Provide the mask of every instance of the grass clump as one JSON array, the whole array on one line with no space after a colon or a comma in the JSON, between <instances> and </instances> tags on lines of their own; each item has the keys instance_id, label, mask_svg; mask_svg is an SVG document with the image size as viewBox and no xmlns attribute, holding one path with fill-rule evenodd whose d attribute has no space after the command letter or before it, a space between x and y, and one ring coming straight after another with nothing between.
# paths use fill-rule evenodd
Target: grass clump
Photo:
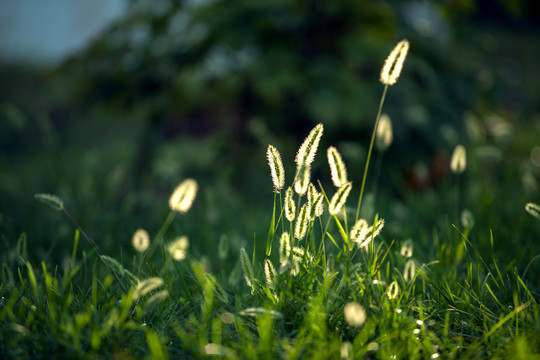
<instances>
[{"instance_id":1,"label":"grass clump","mask_svg":"<svg viewBox=\"0 0 540 360\"><path fill-rule=\"evenodd\" d=\"M369 219L359 217L371 155L388 86L397 82L409 45L401 41L391 54L381 73L384 88L369 148L356 209L348 205L354 182L348 179L345 161L335 146L327 149L329 167L326 179L312 179L312 167L325 130L321 123L308 134L295 156L296 172L292 182L287 187L281 155L275 146L269 145L267 155L273 187L274 199L264 258L244 246L240 250L235 264L212 272L212 265L191 255L187 236L168 232L177 212L187 217L199 187L194 179L185 180L174 190L169 203L171 211L152 240L146 230L138 229L133 236L134 257L117 259L101 253L96 243L80 227L57 196L40 193L36 198L66 215L76 227L72 255L61 268L52 268L43 261L38 272L26 258L26 238L21 236L15 257L5 259L2 266L0 293L0 355L13 358L63 357L82 358L204 358L212 356L229 359L248 358L386 359L441 358L532 358L540 352L538 295L528 287L527 270L519 272L515 263L501 269L495 259L484 260L470 236L471 220L464 221L464 228L436 229L431 236L408 233L404 240L385 238L385 220L378 214ZM434 250L431 258L418 255L416 242L408 235L432 241ZM222 236L216 250L222 260L229 257L228 239ZM92 251L79 253L78 242L81 233L92 246ZM454 160L457 174L465 171L465 160ZM530 203L525 208L532 215L538 218L538 205ZM323 187L330 179L334 190ZM496 241L490 232L492 248Z\"/></svg>"}]
</instances>

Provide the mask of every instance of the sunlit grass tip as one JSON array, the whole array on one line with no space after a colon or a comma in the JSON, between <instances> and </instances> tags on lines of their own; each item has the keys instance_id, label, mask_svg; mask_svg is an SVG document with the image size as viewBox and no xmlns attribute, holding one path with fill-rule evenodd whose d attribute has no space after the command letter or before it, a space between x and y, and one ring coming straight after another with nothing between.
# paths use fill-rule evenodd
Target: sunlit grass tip
<instances>
[{"instance_id":1,"label":"sunlit grass tip","mask_svg":"<svg viewBox=\"0 0 540 360\"><path fill-rule=\"evenodd\" d=\"M241 247L240 252L240 258L241 266L244 276L245 282L246 280L247 285L253 288L255 282L255 278L252 265L250 260L245 249Z\"/></svg>"},{"instance_id":2,"label":"sunlit grass tip","mask_svg":"<svg viewBox=\"0 0 540 360\"><path fill-rule=\"evenodd\" d=\"M350 231L350 239L355 242L359 244L362 244L367 236L367 235L369 231L370 227L368 223L365 219L361 218L354 224Z\"/></svg>"},{"instance_id":3,"label":"sunlit grass tip","mask_svg":"<svg viewBox=\"0 0 540 360\"><path fill-rule=\"evenodd\" d=\"M313 220L317 217L321 216L324 211L324 195L316 190L315 186L311 182L308 189L307 201L308 199L308 204L310 219Z\"/></svg>"},{"instance_id":4,"label":"sunlit grass tip","mask_svg":"<svg viewBox=\"0 0 540 360\"><path fill-rule=\"evenodd\" d=\"M397 299L397 298L399 294L399 287L397 281L393 281L389 286L387 290L387 295L390 300Z\"/></svg>"},{"instance_id":5,"label":"sunlit grass tip","mask_svg":"<svg viewBox=\"0 0 540 360\"><path fill-rule=\"evenodd\" d=\"M364 248L368 246L372 239L378 236L384 226L384 219L379 219L374 225L370 226L366 220L361 218L354 224L350 232L350 236L351 240L358 244L358 248Z\"/></svg>"},{"instance_id":6,"label":"sunlit grass tip","mask_svg":"<svg viewBox=\"0 0 540 360\"><path fill-rule=\"evenodd\" d=\"M339 188L334 195L331 200L329 206L329 213L332 215L336 215L341 209L345 203L350 192L352 188L352 182L348 182Z\"/></svg>"},{"instance_id":7,"label":"sunlit grass tip","mask_svg":"<svg viewBox=\"0 0 540 360\"><path fill-rule=\"evenodd\" d=\"M142 281L138 284L137 285L134 292L132 296L134 301L163 285L164 282L162 278L158 277L152 277Z\"/></svg>"},{"instance_id":8,"label":"sunlit grass tip","mask_svg":"<svg viewBox=\"0 0 540 360\"><path fill-rule=\"evenodd\" d=\"M383 84L388 85L394 85L399 77L409 48L409 42L406 40L402 40L396 45L387 58L381 71L380 80Z\"/></svg>"},{"instance_id":9,"label":"sunlit grass tip","mask_svg":"<svg viewBox=\"0 0 540 360\"><path fill-rule=\"evenodd\" d=\"M291 187L290 187L286 190L285 194L284 207L284 211L286 219L290 222L294 221L296 213L296 206L295 202L293 198L293 191Z\"/></svg>"},{"instance_id":10,"label":"sunlit grass tip","mask_svg":"<svg viewBox=\"0 0 540 360\"><path fill-rule=\"evenodd\" d=\"M362 326L365 322L366 318L366 314L363 306L355 302L350 302L345 305L344 310L344 317L346 322L351 326Z\"/></svg>"},{"instance_id":11,"label":"sunlit grass tip","mask_svg":"<svg viewBox=\"0 0 540 360\"><path fill-rule=\"evenodd\" d=\"M186 256L187 250L189 246L189 241L187 237L185 236L181 236L173 241L168 245L167 249L173 259L180 261L184 260Z\"/></svg>"},{"instance_id":12,"label":"sunlit grass tip","mask_svg":"<svg viewBox=\"0 0 540 360\"><path fill-rule=\"evenodd\" d=\"M535 217L535 218L540 219L540 205L535 203L530 202L525 205L525 210L530 214Z\"/></svg>"},{"instance_id":13,"label":"sunlit grass tip","mask_svg":"<svg viewBox=\"0 0 540 360\"><path fill-rule=\"evenodd\" d=\"M345 164L342 159L341 155L335 147L329 147L327 150L327 156L329 165L331 172L331 178L334 185L339 188L344 185L348 182L347 177L347 172Z\"/></svg>"},{"instance_id":14,"label":"sunlit grass tip","mask_svg":"<svg viewBox=\"0 0 540 360\"><path fill-rule=\"evenodd\" d=\"M294 276L298 275L300 271L300 266L304 259L308 261L312 261L313 259L312 255L308 252L306 252L303 248L298 246L294 246L291 250L291 257L292 261L291 266L292 264L291 274Z\"/></svg>"},{"instance_id":15,"label":"sunlit grass tip","mask_svg":"<svg viewBox=\"0 0 540 360\"><path fill-rule=\"evenodd\" d=\"M287 262L290 256L291 251L290 238L289 233L285 232L281 235L279 245L279 253L280 263L283 264Z\"/></svg>"},{"instance_id":16,"label":"sunlit grass tip","mask_svg":"<svg viewBox=\"0 0 540 360\"><path fill-rule=\"evenodd\" d=\"M474 214L468 209L464 209L461 213L460 215L460 219L462 226L466 228L471 229L473 228L475 223Z\"/></svg>"},{"instance_id":17,"label":"sunlit grass tip","mask_svg":"<svg viewBox=\"0 0 540 360\"><path fill-rule=\"evenodd\" d=\"M278 150L273 146L269 144L267 151L267 158L271 173L272 180L274 187L274 192L279 192L284 187L285 181L285 174L281 156Z\"/></svg>"},{"instance_id":18,"label":"sunlit grass tip","mask_svg":"<svg viewBox=\"0 0 540 360\"><path fill-rule=\"evenodd\" d=\"M408 258L412 257L413 253L413 244L412 239L409 238L403 242L400 252L401 255L407 258Z\"/></svg>"},{"instance_id":19,"label":"sunlit grass tip","mask_svg":"<svg viewBox=\"0 0 540 360\"><path fill-rule=\"evenodd\" d=\"M313 204L316 200L319 194L319 193L313 183L310 183L308 189L307 195L307 199L308 203Z\"/></svg>"},{"instance_id":20,"label":"sunlit grass tip","mask_svg":"<svg viewBox=\"0 0 540 360\"><path fill-rule=\"evenodd\" d=\"M296 155L295 159L295 163L299 166L306 165L310 165L313 161L324 129L323 125L319 123L310 132L300 147Z\"/></svg>"},{"instance_id":21,"label":"sunlit grass tip","mask_svg":"<svg viewBox=\"0 0 540 360\"><path fill-rule=\"evenodd\" d=\"M39 201L49 206L55 210L58 211L62 211L64 208L63 202L58 196L50 194L40 193L34 195L34 198Z\"/></svg>"},{"instance_id":22,"label":"sunlit grass tip","mask_svg":"<svg viewBox=\"0 0 540 360\"><path fill-rule=\"evenodd\" d=\"M466 168L467 163L466 158L466 151L464 146L462 145L457 145L454 150L451 159L450 164L450 168L452 172L456 174L460 174L464 172Z\"/></svg>"},{"instance_id":23,"label":"sunlit grass tip","mask_svg":"<svg viewBox=\"0 0 540 360\"><path fill-rule=\"evenodd\" d=\"M376 146L378 150L382 152L386 151L391 144L393 140L393 134L392 125L390 117L386 114L381 114L377 128L376 139Z\"/></svg>"},{"instance_id":24,"label":"sunlit grass tip","mask_svg":"<svg viewBox=\"0 0 540 360\"><path fill-rule=\"evenodd\" d=\"M149 247L150 243L150 239L149 235L147 231L143 229L137 229L133 235L132 240L132 244L133 246L137 252L142 252L146 251Z\"/></svg>"},{"instance_id":25,"label":"sunlit grass tip","mask_svg":"<svg viewBox=\"0 0 540 360\"><path fill-rule=\"evenodd\" d=\"M276 278L277 274L276 270L270 259L265 259L264 266L264 270L266 282L269 288L274 289L275 287Z\"/></svg>"},{"instance_id":26,"label":"sunlit grass tip","mask_svg":"<svg viewBox=\"0 0 540 360\"><path fill-rule=\"evenodd\" d=\"M298 215L296 222L295 230L294 234L296 239L302 240L305 236L307 231L310 218L309 217L308 204L304 204L301 208Z\"/></svg>"},{"instance_id":27,"label":"sunlit grass tip","mask_svg":"<svg viewBox=\"0 0 540 360\"><path fill-rule=\"evenodd\" d=\"M413 259L409 259L405 264L404 268L403 277L406 282L408 282L415 278L416 272L416 267L415 262Z\"/></svg>"},{"instance_id":28,"label":"sunlit grass tip","mask_svg":"<svg viewBox=\"0 0 540 360\"><path fill-rule=\"evenodd\" d=\"M301 196L305 195L308 189L308 187L310 183L311 173L311 169L309 165L301 165L297 170L297 175L295 180L294 189L297 194Z\"/></svg>"},{"instance_id":29,"label":"sunlit grass tip","mask_svg":"<svg viewBox=\"0 0 540 360\"><path fill-rule=\"evenodd\" d=\"M187 213L191 208L196 196L198 188L198 184L194 179L188 178L179 184L174 190L169 199L169 205L172 210L177 211L183 214Z\"/></svg>"}]
</instances>

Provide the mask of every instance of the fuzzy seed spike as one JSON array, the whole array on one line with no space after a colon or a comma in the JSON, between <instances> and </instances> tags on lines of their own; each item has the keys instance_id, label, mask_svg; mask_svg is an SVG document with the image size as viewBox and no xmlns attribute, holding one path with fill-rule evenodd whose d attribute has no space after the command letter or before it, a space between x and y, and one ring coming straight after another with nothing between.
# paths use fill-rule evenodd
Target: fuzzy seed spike
<instances>
[{"instance_id":1,"label":"fuzzy seed spike","mask_svg":"<svg viewBox=\"0 0 540 360\"><path fill-rule=\"evenodd\" d=\"M393 136L392 125L390 117L386 114L382 114L380 117L376 133L376 146L378 150L382 152L386 151L391 144L393 140Z\"/></svg>"},{"instance_id":2,"label":"fuzzy seed spike","mask_svg":"<svg viewBox=\"0 0 540 360\"><path fill-rule=\"evenodd\" d=\"M167 248L168 252L170 253L171 257L177 261L181 261L185 259L187 250L189 246L189 241L187 237L185 236L181 236L176 239L169 244Z\"/></svg>"},{"instance_id":3,"label":"fuzzy seed spike","mask_svg":"<svg viewBox=\"0 0 540 360\"><path fill-rule=\"evenodd\" d=\"M298 167L305 165L309 165L313 162L324 128L320 123L312 129L300 147L296 155L295 161Z\"/></svg>"},{"instance_id":4,"label":"fuzzy seed spike","mask_svg":"<svg viewBox=\"0 0 540 360\"><path fill-rule=\"evenodd\" d=\"M275 286L277 274L276 270L270 259L265 259L264 266L264 270L266 282L269 288L274 289L275 289Z\"/></svg>"},{"instance_id":5,"label":"fuzzy seed spike","mask_svg":"<svg viewBox=\"0 0 540 360\"><path fill-rule=\"evenodd\" d=\"M253 288L255 281L254 282L255 276L254 278L253 268L250 260L245 249L241 247L240 252L240 258L242 270L244 274L245 282L246 280L247 285Z\"/></svg>"},{"instance_id":6,"label":"fuzzy seed spike","mask_svg":"<svg viewBox=\"0 0 540 360\"><path fill-rule=\"evenodd\" d=\"M287 263L288 260L290 256L291 250L289 233L285 232L281 235L280 240L280 246L279 250L280 263L282 264Z\"/></svg>"},{"instance_id":7,"label":"fuzzy seed spike","mask_svg":"<svg viewBox=\"0 0 540 360\"><path fill-rule=\"evenodd\" d=\"M311 170L309 165L303 165L298 168L297 173L296 180L294 185L294 189L297 194L301 196L305 195L308 189L310 182Z\"/></svg>"},{"instance_id":8,"label":"fuzzy seed spike","mask_svg":"<svg viewBox=\"0 0 540 360\"><path fill-rule=\"evenodd\" d=\"M387 58L381 71L380 77L380 81L385 85L394 85L399 77L409 48L409 42L406 40L402 40L396 45Z\"/></svg>"},{"instance_id":9,"label":"fuzzy seed spike","mask_svg":"<svg viewBox=\"0 0 540 360\"><path fill-rule=\"evenodd\" d=\"M267 151L267 158L270 169L275 192L279 192L284 187L285 181L285 174L281 156L278 150L273 146L269 144Z\"/></svg>"},{"instance_id":10,"label":"fuzzy seed spike","mask_svg":"<svg viewBox=\"0 0 540 360\"><path fill-rule=\"evenodd\" d=\"M465 171L467 162L466 161L466 151L464 146L462 145L457 145L455 148L451 158L450 167L451 171L456 174L460 174L464 172Z\"/></svg>"},{"instance_id":11,"label":"fuzzy seed spike","mask_svg":"<svg viewBox=\"0 0 540 360\"><path fill-rule=\"evenodd\" d=\"M150 239L149 235L147 231L143 229L139 229L137 230L136 230L132 238L132 244L136 251L139 252L143 252L147 250L150 244Z\"/></svg>"},{"instance_id":12,"label":"fuzzy seed spike","mask_svg":"<svg viewBox=\"0 0 540 360\"><path fill-rule=\"evenodd\" d=\"M347 172L345 164L342 159L341 155L335 147L329 147L327 151L327 156L331 172L331 175L333 183L338 188L344 185L348 182L347 177Z\"/></svg>"},{"instance_id":13,"label":"fuzzy seed spike","mask_svg":"<svg viewBox=\"0 0 540 360\"><path fill-rule=\"evenodd\" d=\"M39 194L35 194L34 197L37 200L49 206L55 210L57 211L61 211L65 208L62 201L58 196L50 194L41 193Z\"/></svg>"},{"instance_id":14,"label":"fuzzy seed spike","mask_svg":"<svg viewBox=\"0 0 540 360\"><path fill-rule=\"evenodd\" d=\"M298 217L296 221L295 232L295 238L302 240L306 234L308 227L309 221L308 204L304 204L300 209Z\"/></svg>"},{"instance_id":15,"label":"fuzzy seed spike","mask_svg":"<svg viewBox=\"0 0 540 360\"><path fill-rule=\"evenodd\" d=\"M350 192L352 188L352 182L348 182L339 188L332 198L329 205L329 213L332 215L336 215L341 209L345 203Z\"/></svg>"},{"instance_id":16,"label":"fuzzy seed spike","mask_svg":"<svg viewBox=\"0 0 540 360\"><path fill-rule=\"evenodd\" d=\"M187 213L191 207L195 199L197 193L198 187L197 182L193 179L187 178L175 188L169 199L169 205L172 210L179 212L183 214Z\"/></svg>"},{"instance_id":17,"label":"fuzzy seed spike","mask_svg":"<svg viewBox=\"0 0 540 360\"><path fill-rule=\"evenodd\" d=\"M286 219L290 222L294 221L295 218L296 206L295 202L293 198L293 191L291 187L289 187L286 191L285 195L284 206L284 211Z\"/></svg>"}]
</instances>

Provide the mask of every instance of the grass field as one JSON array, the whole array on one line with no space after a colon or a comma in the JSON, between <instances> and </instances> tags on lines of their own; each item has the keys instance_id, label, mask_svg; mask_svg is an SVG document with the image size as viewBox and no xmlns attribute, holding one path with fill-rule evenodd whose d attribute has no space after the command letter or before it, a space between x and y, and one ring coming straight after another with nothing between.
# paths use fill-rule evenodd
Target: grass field
<instances>
[{"instance_id":1,"label":"grass field","mask_svg":"<svg viewBox=\"0 0 540 360\"><path fill-rule=\"evenodd\" d=\"M361 164L348 164L348 158L324 139L324 125L317 125L297 147L297 154L282 152L271 144L258 158L257 171L267 165L264 177L250 185L257 190L243 192L226 184L252 172L213 180L198 173L179 180L176 189L164 181L145 193L120 196L123 167L103 167L117 170L94 175L109 179L102 189L83 175L63 174L79 186L77 198L67 189L36 194L32 212L49 224L46 233L57 233L58 243L34 245L33 241L43 229L32 228L15 239L4 233L0 293L0 356L6 358L109 358L118 359L144 358L353 359L468 359L473 358L540 359L540 252L537 175L515 165L539 160L532 149L538 141L538 120L525 129L510 130L501 118L472 119L468 122L469 140L444 163L448 173L438 185L419 191L399 179L398 170L386 165L385 151L392 141L376 131L384 109L385 95L400 85L386 76L398 75L406 55L402 48L382 77L382 97L367 152ZM219 150L190 143L161 148L162 169L189 164L175 165L171 160L179 146L198 148L194 161L203 161ZM102 138L102 144L84 160L88 169L102 158L103 148L114 149L120 159L130 157L121 137L113 139ZM104 205L120 199L131 200L114 209L126 212L110 215ZM93 229L92 218L115 229ZM77 163L64 154L59 156L66 163ZM20 172L31 174L33 162ZM49 169L60 169L53 158ZM429 176L429 169L418 169L419 173ZM74 205L74 198L89 201ZM224 166L220 174L229 174Z\"/></svg>"}]
</instances>

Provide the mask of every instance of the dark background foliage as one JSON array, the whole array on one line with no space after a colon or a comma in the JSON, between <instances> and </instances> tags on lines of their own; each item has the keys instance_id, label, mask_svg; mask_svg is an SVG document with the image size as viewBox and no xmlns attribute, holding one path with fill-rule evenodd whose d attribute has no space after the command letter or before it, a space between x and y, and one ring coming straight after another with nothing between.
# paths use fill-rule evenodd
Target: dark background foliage
<instances>
[{"instance_id":1,"label":"dark background foliage","mask_svg":"<svg viewBox=\"0 0 540 360\"><path fill-rule=\"evenodd\" d=\"M318 122L325 124L325 132L314 174L328 184L324 152L332 144L342 152L357 191L382 87L378 79L383 61L396 42L406 37L412 45L401 78L388 92L384 111L392 117L395 140L378 171L374 162L367 190L378 192L374 209L387 219L386 240L413 238L428 262L434 232L440 232L448 240L460 238L450 224L459 225L459 211L469 207L477 220L470 239L486 254L491 254L489 231L493 229L495 254L503 263L524 268L534 255L540 253L538 222L523 211L525 202L538 202L538 179L540 168L532 160L531 150L540 144L540 79L536 65L540 52L540 28L536 3L523 1L298 1L272 0L162 1L131 1L126 16L109 27L85 49L54 68L35 68L11 62L0 65L0 223L4 256L13 256L14 246L21 232L27 232L31 258L61 262L70 251L74 229L65 219L32 200L35 192L57 193L106 253L131 257L130 236L140 226L155 234L168 211L167 198L178 182L189 176L198 180L201 190L192 212L177 219L168 237L186 233L192 240L192 251L198 256L213 258L218 240L223 234L232 240L233 249L255 243L263 249L272 203L272 187L264 155L268 143L277 146L284 158L289 183L292 179L294 152L305 135ZM470 167L459 180L448 171L448 157L459 142L467 147ZM456 188L461 188L461 197L456 200Z\"/></svg>"}]
</instances>

